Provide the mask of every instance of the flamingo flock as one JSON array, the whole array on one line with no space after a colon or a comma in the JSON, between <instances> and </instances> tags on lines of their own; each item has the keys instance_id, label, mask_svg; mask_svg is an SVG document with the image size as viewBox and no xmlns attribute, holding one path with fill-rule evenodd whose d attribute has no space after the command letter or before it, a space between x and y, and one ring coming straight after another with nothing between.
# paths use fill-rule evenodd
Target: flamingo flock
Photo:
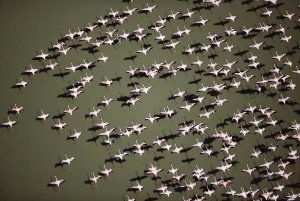
<instances>
[{"instance_id":1,"label":"flamingo flock","mask_svg":"<svg viewBox=\"0 0 300 201\"><path fill-rule=\"evenodd\" d=\"M89 172L84 183L89 185L96 186L118 171L123 169L117 167L126 164L130 165L131 158L139 159L145 168L141 171L132 169L142 175L130 182L123 198L129 201L140 200L140 193L149 192L155 196L153 200L164 198L171 200L195 201L204 200L299 200L299 166L300 118L287 122L278 111L282 109L290 111L292 107L299 116L299 104L295 94L299 94L296 84L299 79L299 47L292 28L299 32L299 6L295 0L295 7L288 10L280 10L286 1L278 0L238 1L210 0L181 2L182 6L178 11L170 9L159 14L160 1L142 4L139 8L132 0L125 7L119 10L111 8L94 22L89 22L81 28L71 29L51 45L48 52L40 49L33 59L38 61L40 65L29 65L13 87L23 91L35 82L32 78L42 73L59 72L62 77L81 73L80 77L67 85L60 97L72 100L55 119L54 112L38 109L38 114L32 118L42 122L54 121L51 128L60 132L71 131L66 140L83 143L80 139L85 137L88 131L80 131L64 119L65 115L92 122L93 138L87 140L96 142L101 141L101 146L108 146L109 153L101 153L105 159L98 172ZM93 69L105 68L112 60L112 56L105 52L108 48L121 48L129 42L138 44L136 49L126 50L130 55L119 62L120 70L116 75L95 73ZM259 21L244 22L233 7L231 11L222 13L222 19L216 19L199 11L205 9L217 12L231 2L235 2L247 12L255 12ZM22 123L22 114L28 112L22 105L13 104L2 126L10 130ZM95 60L85 59L70 62L65 66L59 62L60 58L76 53L74 43L85 47L94 56ZM95 82L100 89L105 89L107 93L99 92L92 97L98 103L89 108L79 105L77 101L88 92ZM153 102L142 119L128 119L122 116L122 108L128 108L133 113L140 113L139 108L147 101ZM109 111L115 107L121 107L117 115L128 123L125 127L106 120L103 111ZM54 176L47 185L62 190L64 185L72 185L72 181L63 179L64 175ZM55 166L75 166L81 158L63 153L65 159L60 159ZM147 24L137 24L130 30L124 27L135 17L145 18L151 16L154 20L149 20ZM161 98L152 94L166 87L155 84L162 81L173 83L168 94L163 94ZM169 135L152 132L153 128L163 129L166 122L173 124ZM121 97L112 97L108 92L126 84L128 91L122 91ZM237 95L255 97L244 103L244 107L238 107ZM238 183L236 177L251 179L250 184ZM152 153L156 154L152 161L143 160L145 156ZM167 168L159 162L167 159L173 161ZM186 169L174 161L183 156L182 164L188 164ZM163 100L166 104L162 107L155 106L155 100ZM175 81L180 79L188 84L177 86ZM181 57L168 57L163 54L181 54ZM135 59L146 60L142 65L137 65ZM133 143L125 144L121 142L130 137ZM272 104L262 101L259 97L267 97ZM207 30L206 26L217 26L217 30ZM192 35L200 30L202 36L198 38ZM155 188L150 189L146 182L152 182ZM84 111L85 117L78 116L79 111ZM153 57L157 57L149 65L147 61ZM227 59L218 59L218 54L223 55ZM178 120L178 115L183 115L184 119ZM218 125L212 126L212 121L217 121ZM190 157L192 153L197 154L196 158ZM274 45L270 44L270 39L275 40ZM277 24L268 20L279 20ZM211 164L209 168L202 163ZM229 107L233 112L226 112ZM244 44L236 42L242 40Z\"/></svg>"}]
</instances>

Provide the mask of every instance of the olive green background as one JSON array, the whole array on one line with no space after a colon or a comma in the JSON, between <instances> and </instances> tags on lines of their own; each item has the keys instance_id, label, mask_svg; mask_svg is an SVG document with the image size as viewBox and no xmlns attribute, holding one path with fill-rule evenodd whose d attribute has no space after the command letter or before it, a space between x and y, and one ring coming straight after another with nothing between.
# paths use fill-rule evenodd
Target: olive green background
<instances>
[{"instance_id":1,"label":"olive green background","mask_svg":"<svg viewBox=\"0 0 300 201\"><path fill-rule=\"evenodd\" d=\"M186 120L194 120L198 123L203 122L211 128L204 136L190 135L177 137L169 144L189 147L195 142L195 138L202 139L213 134L217 124L230 117L239 109L244 109L247 103L267 106L278 112L274 116L286 122L273 128L268 127L265 136L287 127L292 120L300 119L295 111L299 110L299 105L289 106L281 106L276 103L280 93L274 99L263 94L251 95L236 93L236 89L225 90L219 97L228 99L228 103L216 108L217 112L209 119L199 118L200 108L215 100L205 93L207 98L203 103L193 107L191 112L179 110L179 106L184 104L181 99L167 100L178 88L185 89L190 93L195 93L201 84L212 85L214 81L221 83L223 78L194 74L197 69L194 65L191 71L178 73L176 77L164 79L131 79L152 88L149 93L141 96L141 101L134 107L121 107L121 102L115 101L120 95L129 95L131 88L126 85L131 81L125 72L130 66L135 67L149 66L155 60L159 62L175 60L190 64L198 58L204 61L203 68L207 73L208 53L186 56L181 53L188 45L198 42L208 43L206 37L209 32L224 35L224 26L214 25L230 13L238 16L237 22L226 25L240 30L243 25L253 27L264 21L269 24L280 23L288 28L287 32L294 37L288 44L280 42L279 37L265 38L266 33L261 33L255 37L256 41L263 41L276 47L270 50L252 51L265 66L259 70L250 70L256 77L249 85L242 80L242 88L254 87L254 81L260 80L260 74L267 72L277 61L271 59L277 49L279 54L292 50L299 41L299 30L295 29L299 15L298 1L289 0L277 9L273 9L273 17L266 19L259 16L263 9L252 12L245 11L263 3L255 1L249 5L241 5L241 1L235 0L210 10L202 9L191 19L170 21L161 32L169 37L178 27L182 29L184 24L188 27L201 15L211 21L203 27L191 27L192 31L190 35L179 39L181 43L175 51L165 50L154 39L154 31L145 41L154 47L146 56L138 54L134 63L124 59L137 51L143 42L126 41L116 46L105 46L94 55L80 49L87 47L86 42L80 42L81 46L70 51L67 56L57 57L60 67L53 72L43 73L30 77L22 76L29 83L27 87L20 90L11 88L29 64L42 69L45 63L31 60L42 48L45 53L55 40L71 30L81 27L96 21L96 17L106 15L108 9L120 10L125 9L128 4L120 1L80 0L49 1L27 0L0 0L0 38L1 50L0 59L1 63L0 72L0 117L6 120L7 112L14 103L25 107L25 111L18 116L10 115L12 119L16 119L19 123L11 129L0 128L0 200L6 201L87 200L122 200L127 194L139 200L157 197L161 200L181 200L182 195L186 197L202 193L203 182L197 182L197 187L192 191L172 194L170 198L160 197L153 191L159 183L148 177L140 182L144 187L144 191L135 193L126 191L136 182L131 183L130 179L143 175L146 168L152 163L164 169L160 174L163 180L171 177L166 173L171 163L180 169L180 173L187 173L187 180L191 179L191 173L196 164L207 172L220 165L220 161L225 156L221 151L216 158L199 154L199 149L193 149L186 154L158 153L156 145L142 156L130 154L123 164L113 163L106 163L106 167L111 167L114 171L108 179L101 178L97 185L88 185L84 183L88 176L101 170L106 159L116 154L119 150L131 147L136 140L151 144L156 137L176 133L180 123ZM249 184L253 178L239 171L245 168L247 162L251 167L263 163L264 158L269 161L274 157L273 153L264 154L258 160L249 158L253 146L262 143L266 145L278 143L279 147L274 156L286 157L288 150L284 148L285 142L276 142L274 139L252 134L245 137L233 151L238 154L236 159L239 163L224 175L220 172L216 174L217 178L234 176L232 187L239 192L241 185L249 190ZM103 108L100 116L110 123L110 127L123 128L133 120L138 123L143 123L147 128L142 134L119 139L110 147L101 146L102 138L95 143L86 141L101 131L94 132L87 130L95 123L100 121L100 117L92 119L84 117L92 107L97 105L103 96L115 99L108 108ZM134 13L124 25L116 25L118 30L124 29L131 33L139 25L145 28L157 20L159 15L164 18L171 10L185 12L187 7L192 8L198 5L188 1L172 1L156 0L149 3L159 5L151 15ZM52 75L61 71L72 62L77 65L85 58L91 61L99 57L101 51L110 58L107 63L98 62L93 70L72 73L63 78ZM65 92L65 87L78 80L87 72L96 78L84 89L84 93L74 100L56 97ZM65 109L68 104L80 108L71 116L65 116L62 120L68 123L68 127L60 132L50 129L55 122L52 117ZM221 47L211 51L219 56L214 60L220 64L224 64L226 59L239 61L235 68L246 69L245 57L233 56L239 50L235 48L232 53L222 51ZM158 113L167 105L179 113L171 119L164 119L152 125L143 119L149 114ZM299 90L300 80L298 74L291 73L291 68L284 66L283 72L290 74L297 87L294 91L285 92L293 101L300 102ZM252 39L245 39L238 36L226 40L242 51L253 43ZM53 167L65 153L76 158L72 164L63 168ZM109 88L98 86L105 76L111 78L122 76L121 82L115 83ZM55 175L66 180L57 191L46 186ZM291 21L275 18L286 10L296 12L298 16ZM294 168L300 166L298 162L286 169L295 172L288 183L299 183L299 171ZM74 127L83 134L76 142L65 140ZM45 123L34 120L41 109L52 115ZM238 124L229 124L223 129L233 135L239 135ZM251 184L252 188L269 188L274 184L265 180L257 185ZM99 27L90 35L94 37L103 36L107 28ZM294 66L299 64L299 50L295 50L295 54L289 57ZM218 191L213 195L212 200L221 200L221 194L225 192L223 187L217 187ZM130 7L142 8L147 1L135 1ZM214 150L220 151L222 143L218 140L213 143ZM154 156L164 156L158 163L153 161ZM181 161L187 158L195 158L190 164ZM187 83L200 78L199 85ZM253 115L246 115L246 121L253 120ZM67 42L68 45L80 43L76 40ZM295 140L287 140L289 144L296 146ZM291 190L287 189L280 195L286 195ZM276 165L272 165L271 170L278 171ZM293 192L300 192L296 187Z\"/></svg>"}]
</instances>

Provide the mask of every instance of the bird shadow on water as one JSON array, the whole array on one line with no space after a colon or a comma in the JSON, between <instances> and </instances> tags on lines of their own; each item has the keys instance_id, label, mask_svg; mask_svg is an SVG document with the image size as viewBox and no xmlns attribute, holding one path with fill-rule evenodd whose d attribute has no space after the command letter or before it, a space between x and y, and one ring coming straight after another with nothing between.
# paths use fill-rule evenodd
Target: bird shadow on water
<instances>
[{"instance_id":1,"label":"bird shadow on water","mask_svg":"<svg viewBox=\"0 0 300 201\"><path fill-rule=\"evenodd\" d=\"M69 74L71 73L69 72L64 72L60 71L59 73L56 73L51 76L58 77L59 77L63 78Z\"/></svg>"},{"instance_id":2,"label":"bird shadow on water","mask_svg":"<svg viewBox=\"0 0 300 201\"><path fill-rule=\"evenodd\" d=\"M130 60L134 62L134 61L137 57L137 55L134 55L130 54L130 56L125 57L124 60Z\"/></svg>"},{"instance_id":3,"label":"bird shadow on water","mask_svg":"<svg viewBox=\"0 0 300 201\"><path fill-rule=\"evenodd\" d=\"M97 141L100 137L101 136L96 135L98 136L94 136L86 140L88 142L92 142L96 143Z\"/></svg>"}]
</instances>

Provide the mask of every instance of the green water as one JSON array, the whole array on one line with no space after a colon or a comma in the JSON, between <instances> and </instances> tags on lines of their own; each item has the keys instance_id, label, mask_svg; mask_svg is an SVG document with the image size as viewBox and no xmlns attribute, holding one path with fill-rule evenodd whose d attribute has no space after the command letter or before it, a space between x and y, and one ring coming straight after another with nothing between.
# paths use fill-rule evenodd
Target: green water
<instances>
[{"instance_id":1,"label":"green water","mask_svg":"<svg viewBox=\"0 0 300 201\"><path fill-rule=\"evenodd\" d=\"M135 194L126 190L136 183L131 183L129 179L144 175L144 170L152 163L165 170L159 175L164 179L171 178L166 172L171 163L187 175L187 180L192 179L191 174L196 164L206 172L211 171L213 167L219 166L225 154L221 153L216 157L209 157L199 154L199 150L193 149L186 154L158 153L156 145L142 156L130 154L123 164L113 163L105 163L114 170L108 179L101 178L96 186L83 183L94 172L99 172L103 167L105 160L116 154L119 150L131 147L137 140L151 144L156 137L176 133L180 123L186 120L194 120L198 123L202 122L211 128L204 136L187 135L176 138L168 143L189 148L195 141L195 137L202 139L214 133L214 128L225 118L231 117L238 108L243 109L248 102L270 107L278 112L274 116L285 121L281 126L285 129L293 119L300 120L294 110L299 110L299 105L291 106L279 106L277 100L263 94L255 95L243 95L236 93L236 89L224 90L220 96L229 100L224 106L216 108L217 112L209 120L198 117L200 108L215 100L205 93L206 98L203 103L193 107L191 112L183 111L177 108L185 103L180 99L168 101L167 98L179 88L194 94L201 85L187 83L199 78L204 85L212 85L213 81L220 83L223 79L195 74L196 66L189 66L193 69L187 73L179 72L176 77L164 79L129 79L125 72L130 66L141 68L143 64L147 67L155 61L159 62L174 60L189 64L198 58L204 61L203 69L207 71L208 53L185 56L180 52L190 44L197 42L209 43L206 38L208 31L224 35L224 27L214 25L230 13L238 16L237 22L228 25L240 30L242 26L255 26L264 21L259 15L263 9L253 12L245 12L248 8L262 4L255 2L248 6L236 0L211 10L202 9L191 19L171 21L166 23L167 27L161 31L168 37L184 24L188 27L201 15L211 21L203 27L191 27L191 34L179 39L181 43L175 51L161 49L161 45L154 42L155 33L151 31L152 35L145 40L154 47L146 56L138 54L134 62L123 59L141 48L141 42L126 41L116 46L105 46L94 55L80 49L87 47L86 42L68 41L68 45L79 43L83 45L70 51L68 55L58 57L59 68L55 72L41 73L33 77L21 76L30 83L23 89L11 89L29 64L41 69L46 63L31 60L40 49L47 50L55 40L71 30L96 21L96 17L105 15L111 7L115 10L125 9L127 4L120 1L79 0L53 1L39 1L35 0L21 1L13 0L7 1L1 0L0 5L0 42L1 46L0 89L1 104L0 117L6 120L7 112L14 103L24 106L25 110L18 116L10 115L12 119L16 119L19 123L11 129L0 128L0 201L79 200L123 200L127 194L139 200L144 200L149 197L157 197L161 200L181 200L182 195L186 197L202 193L203 182L198 182L195 190L181 193L175 192L170 198L160 197L153 191L160 182L148 177L140 182L145 187L143 191ZM250 70L256 76L255 81L260 79L260 74L266 72L273 67L272 57L277 49L279 54L291 50L299 39L299 30L293 28L297 25L295 16L294 21L275 19L286 10L300 14L295 1L289 0L277 9L273 9L273 16L265 21L269 24L280 23L288 27L287 33L293 36L293 42L281 43L278 37L264 39L265 33L260 33L255 39L277 47L268 51L252 51L265 66L260 70ZM100 117L92 119L84 117L94 105L95 107L104 96L115 99L108 108L103 108L100 116L110 123L110 127L123 128L133 121L144 124L148 127L142 134L119 139L110 147L103 146L101 137L96 143L86 141L101 131L94 132L87 130L95 123L100 121ZM263 163L263 158L270 160L275 156L271 153L265 154L257 160L250 158L251 148L259 142L268 145L277 141L257 135L248 135L234 150L238 155L236 159L239 163L226 174L218 172L216 178L234 176L232 187L238 191L240 186L248 187L252 177L240 172L247 162L251 166ZM175 11L195 7L191 1L169 1L157 0L149 3L159 5L151 15L134 13L124 25L117 25L118 30L124 29L131 33L138 25L145 27L156 21L159 15L164 18L171 10ZM115 100L121 95L129 95L131 88L126 86L131 80L153 87L148 94L143 94L135 107L121 107L121 102ZM72 60L73 64L81 63L83 58L92 61L99 57L101 51L110 58L107 63L98 62L91 71L77 71L62 78L53 75L68 66ZM84 89L84 93L74 100L56 97L65 92L65 87L78 80L87 72L96 78ZM52 117L63 111L68 105L80 107L72 116L66 115L63 119L69 126L60 133L50 128L55 122ZM171 119L164 119L153 125L143 119L149 114L158 113L167 105L179 113ZM236 67L247 68L242 58L220 49L211 52L219 55L215 60L220 64L225 64L225 58L229 61L238 60ZM299 75L291 73L291 68L284 66L284 73L289 73L297 86L295 90L284 93L298 103L300 99L298 88L300 84ZM241 51L246 50L253 40L236 37L227 39L228 43L239 47ZM66 154L77 158L72 164L63 168L53 166ZM115 83L109 88L98 86L105 76L111 78L122 76L120 82ZM46 186L55 175L66 180L58 190ZM299 162L288 167L287 171L295 171L288 183L299 182ZM41 109L51 114L51 118L44 122L34 120ZM83 133L77 141L66 141L67 137L74 128ZM224 129L234 136L239 132L237 124L228 124ZM284 143L278 142L279 148L274 155L286 157L288 151L283 148ZM100 27L90 34L93 38L103 36L106 28ZM295 54L289 57L295 67L299 63L299 51L295 49ZM218 192L210 199L221 200L221 194L225 192L224 188L218 187ZM272 184L264 181L257 186L252 184L252 188L270 188ZM134 1L131 7L142 8L146 1ZM268 127L265 135L280 131L280 125L271 129ZM215 150L220 151L221 143L219 140L212 143ZM181 162L187 158L195 158L190 164ZM156 156L164 156L158 163L152 160ZM246 115L246 121L252 120L254 116ZM242 81L242 87L246 88L250 85ZM296 145L295 140L287 140L291 144ZM279 195L287 195L288 189ZM276 164L270 169L277 171ZM283 179L279 183L287 183ZM234 48L233 53L239 51Z\"/></svg>"}]
</instances>

